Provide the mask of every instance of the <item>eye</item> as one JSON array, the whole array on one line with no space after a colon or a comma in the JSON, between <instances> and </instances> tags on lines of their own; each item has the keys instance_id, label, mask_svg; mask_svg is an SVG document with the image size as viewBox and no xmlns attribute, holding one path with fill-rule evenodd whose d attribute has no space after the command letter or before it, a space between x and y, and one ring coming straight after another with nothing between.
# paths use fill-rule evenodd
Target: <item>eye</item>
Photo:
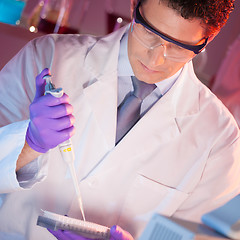
<instances>
[{"instance_id":1,"label":"eye","mask_svg":"<svg viewBox=\"0 0 240 240\"><path fill-rule=\"evenodd\" d=\"M159 37L155 34L146 28L144 26L143 30L144 28L143 33L143 38L147 39L147 40L152 42L153 41L159 41Z\"/></svg>"},{"instance_id":2,"label":"eye","mask_svg":"<svg viewBox=\"0 0 240 240\"><path fill-rule=\"evenodd\" d=\"M185 51L185 49L175 44L171 43L168 44L168 49L171 49L177 51Z\"/></svg>"},{"instance_id":3,"label":"eye","mask_svg":"<svg viewBox=\"0 0 240 240\"><path fill-rule=\"evenodd\" d=\"M155 36L155 34L151 32L151 31L144 27L145 33L152 36Z\"/></svg>"}]
</instances>

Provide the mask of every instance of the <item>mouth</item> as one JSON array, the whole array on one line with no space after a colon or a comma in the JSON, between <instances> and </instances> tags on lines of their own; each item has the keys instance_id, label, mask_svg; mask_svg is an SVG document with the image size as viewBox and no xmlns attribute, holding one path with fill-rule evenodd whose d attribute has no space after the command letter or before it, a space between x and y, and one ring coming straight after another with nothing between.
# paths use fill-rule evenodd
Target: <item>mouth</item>
<instances>
[{"instance_id":1,"label":"mouth","mask_svg":"<svg viewBox=\"0 0 240 240\"><path fill-rule=\"evenodd\" d=\"M147 71L149 73L157 73L160 72L152 69L151 69L145 65L141 62L140 63L146 72Z\"/></svg>"}]
</instances>

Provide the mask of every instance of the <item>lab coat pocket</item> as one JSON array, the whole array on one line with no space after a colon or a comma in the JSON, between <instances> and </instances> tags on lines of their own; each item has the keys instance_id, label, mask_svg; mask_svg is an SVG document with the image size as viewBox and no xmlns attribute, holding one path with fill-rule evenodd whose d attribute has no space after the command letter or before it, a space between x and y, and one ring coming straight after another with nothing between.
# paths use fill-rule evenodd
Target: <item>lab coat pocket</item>
<instances>
[{"instance_id":1,"label":"lab coat pocket","mask_svg":"<svg viewBox=\"0 0 240 240\"><path fill-rule=\"evenodd\" d=\"M184 202L188 196L188 194L170 186L167 186L155 180L143 175L138 174L134 180L127 194L123 207L123 212L124 216L127 212L128 217L139 216L147 216L148 219L153 213L157 212L167 216L171 216L180 206Z\"/></svg>"}]
</instances>

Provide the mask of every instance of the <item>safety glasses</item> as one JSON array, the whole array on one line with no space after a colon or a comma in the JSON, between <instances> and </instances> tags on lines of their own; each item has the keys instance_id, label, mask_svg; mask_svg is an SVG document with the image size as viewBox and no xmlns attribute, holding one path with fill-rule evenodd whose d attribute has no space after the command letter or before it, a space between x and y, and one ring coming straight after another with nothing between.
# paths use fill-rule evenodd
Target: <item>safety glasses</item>
<instances>
[{"instance_id":1,"label":"safety glasses","mask_svg":"<svg viewBox=\"0 0 240 240\"><path fill-rule=\"evenodd\" d=\"M206 45L208 41L208 38L206 38L203 44L199 45L190 45L179 42L169 37L158 31L148 24L144 19L141 14L139 10L140 4L141 6L141 1L138 1L138 2L134 11L133 15L135 23L140 24L149 31L157 35L161 38L168 42L176 45L184 49L191 51L195 54L199 54L204 48Z\"/></svg>"}]
</instances>

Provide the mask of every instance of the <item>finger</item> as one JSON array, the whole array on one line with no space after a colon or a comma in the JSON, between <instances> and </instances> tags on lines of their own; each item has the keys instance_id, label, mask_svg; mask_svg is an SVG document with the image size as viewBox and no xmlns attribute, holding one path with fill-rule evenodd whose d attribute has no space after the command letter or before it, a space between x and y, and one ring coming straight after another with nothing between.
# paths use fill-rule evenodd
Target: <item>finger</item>
<instances>
[{"instance_id":1,"label":"finger","mask_svg":"<svg viewBox=\"0 0 240 240\"><path fill-rule=\"evenodd\" d=\"M44 116L49 117L47 118L57 119L70 115L72 115L73 111L73 109L72 105L68 104L62 104L60 105L46 108L46 113L45 111Z\"/></svg>"},{"instance_id":2,"label":"finger","mask_svg":"<svg viewBox=\"0 0 240 240\"><path fill-rule=\"evenodd\" d=\"M68 95L64 93L63 96L62 96L58 98L59 97L54 97L53 95L49 94L45 95L49 97L45 99L49 101L46 102L46 105L51 106L53 106L58 105L64 103L69 103L70 99L69 101L69 97Z\"/></svg>"},{"instance_id":3,"label":"finger","mask_svg":"<svg viewBox=\"0 0 240 240\"><path fill-rule=\"evenodd\" d=\"M73 233L69 231L64 231L64 234L68 237L70 238L68 239L75 240L91 240L91 239L83 237L77 234Z\"/></svg>"},{"instance_id":4,"label":"finger","mask_svg":"<svg viewBox=\"0 0 240 240\"><path fill-rule=\"evenodd\" d=\"M122 238L122 232L120 230L118 226L115 225L111 227L110 232L111 236L111 240L121 240Z\"/></svg>"},{"instance_id":5,"label":"finger","mask_svg":"<svg viewBox=\"0 0 240 240\"><path fill-rule=\"evenodd\" d=\"M38 76L37 74L36 81L36 91L35 98L39 98L39 97L44 95L45 87L45 80L43 78L44 76L49 75L50 75L50 70L47 68L45 68Z\"/></svg>"},{"instance_id":6,"label":"finger","mask_svg":"<svg viewBox=\"0 0 240 240\"><path fill-rule=\"evenodd\" d=\"M66 237L63 230L60 230L54 231L50 229L47 229L49 232L59 240L70 240L70 239Z\"/></svg>"},{"instance_id":7,"label":"finger","mask_svg":"<svg viewBox=\"0 0 240 240\"><path fill-rule=\"evenodd\" d=\"M70 138L74 135L76 130L74 126L72 126L68 128L60 131L58 132L61 134L62 138L63 141L61 142L68 140Z\"/></svg>"},{"instance_id":8,"label":"finger","mask_svg":"<svg viewBox=\"0 0 240 240\"><path fill-rule=\"evenodd\" d=\"M70 126L72 127L59 131L54 131L49 129L45 129L41 131L40 132L41 139L44 139L43 145L50 147L48 148L54 148L58 145L64 142L73 136L75 132L76 131L74 126Z\"/></svg>"},{"instance_id":9,"label":"finger","mask_svg":"<svg viewBox=\"0 0 240 240\"><path fill-rule=\"evenodd\" d=\"M72 105L67 103L54 106L47 106L41 101L36 102L36 101L31 104L30 105L29 107L31 119L34 118L51 119L55 119L70 115L74 114L73 113L73 107Z\"/></svg>"},{"instance_id":10,"label":"finger","mask_svg":"<svg viewBox=\"0 0 240 240\"><path fill-rule=\"evenodd\" d=\"M133 237L128 232L123 230L121 227L114 225L116 226L112 226L110 230L111 238L111 240L133 240Z\"/></svg>"},{"instance_id":11,"label":"finger","mask_svg":"<svg viewBox=\"0 0 240 240\"><path fill-rule=\"evenodd\" d=\"M61 143L65 142L67 140L73 136L75 132L76 131L74 126L71 126L71 127L54 133L54 138L57 139L57 143L52 144L51 138L50 141L51 142L47 143L47 144L51 146L51 148L53 148L60 144Z\"/></svg>"},{"instance_id":12,"label":"finger","mask_svg":"<svg viewBox=\"0 0 240 240\"><path fill-rule=\"evenodd\" d=\"M36 99L34 99L34 102L38 102L40 104L48 106L54 106L59 105L63 103L69 103L69 99L68 95L64 93L62 97L58 98L53 96L50 94L48 94L44 96L42 96Z\"/></svg>"},{"instance_id":13,"label":"finger","mask_svg":"<svg viewBox=\"0 0 240 240\"><path fill-rule=\"evenodd\" d=\"M73 115L67 115L69 116L65 116L57 119L51 119L48 121L48 125L47 127L52 130L59 131L61 131L70 127L74 125L75 121L75 119Z\"/></svg>"}]
</instances>

